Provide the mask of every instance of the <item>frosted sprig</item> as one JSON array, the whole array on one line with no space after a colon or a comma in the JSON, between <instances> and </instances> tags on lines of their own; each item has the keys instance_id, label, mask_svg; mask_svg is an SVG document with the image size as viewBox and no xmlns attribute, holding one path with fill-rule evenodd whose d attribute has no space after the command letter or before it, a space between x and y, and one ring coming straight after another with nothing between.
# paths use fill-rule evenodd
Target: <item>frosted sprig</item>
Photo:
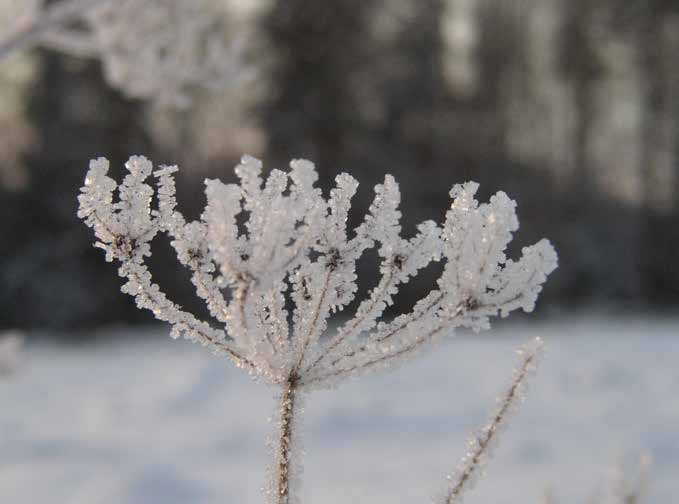
<instances>
[{"instance_id":1,"label":"frosted sprig","mask_svg":"<svg viewBox=\"0 0 679 504\"><path fill-rule=\"evenodd\" d=\"M234 31L227 29L223 10L210 0L118 0L104 3L88 11L84 19L88 29L86 34L73 30L50 33L49 44L58 45L61 40L65 49L80 47L89 49L101 58L107 78L113 85L124 90L133 97L153 99L161 103L182 106L189 104L191 90L197 88L221 89L231 84L242 76L241 41L227 36Z\"/></svg>"},{"instance_id":2,"label":"frosted sprig","mask_svg":"<svg viewBox=\"0 0 679 504\"><path fill-rule=\"evenodd\" d=\"M300 392L330 385L361 372L397 363L461 327L486 330L491 316L505 316L515 309L532 310L543 283L557 265L556 254L547 239L523 250L523 257L513 262L504 252L518 226L514 202L501 191L482 205L475 198L477 183L457 184L451 192L453 200L442 226L428 220L419 225L413 237L402 237L399 186L391 175L375 188L375 197L361 224L353 230L347 228L348 213L359 182L347 174L340 174L327 199L315 185L318 175L312 162L293 159L289 171L273 170L265 177L261 161L245 155L235 170L240 184L225 184L218 180L205 180L207 203L199 221L188 222L176 208L174 173L178 168L163 166L154 171L151 161L134 156L125 164L128 172L120 186L108 176L108 160L92 160L80 198L79 216L95 231L96 246L105 250L107 260L120 262L119 273L126 281L122 290L135 297L138 307L151 310L156 317L173 325L172 336L182 335L227 356L258 379L282 389L277 419L280 436L274 452L269 498L277 504L293 503L295 483L290 478L300 456L295 456ZM144 260L151 254L150 241L160 232L168 235L182 265L188 268L197 293L206 303L215 322L202 321L168 299L153 281ZM436 289L416 303L412 311L388 321L383 315L398 290L432 261L445 261ZM326 335L329 316L345 309L357 293L356 263L367 249L376 247L380 258L380 281L352 315ZM152 175L156 179L155 204L154 191L147 181Z\"/></svg>"},{"instance_id":3,"label":"frosted sprig","mask_svg":"<svg viewBox=\"0 0 679 504\"><path fill-rule=\"evenodd\" d=\"M448 484L446 490L435 500L435 504L459 504L467 492L472 489L481 474L497 443L499 433L506 425L509 417L524 399L527 379L534 372L543 349L543 344L541 338L536 338L518 351L521 361L515 371L511 384L507 390L498 400L498 405L488 424L468 440L466 452L458 467L448 478Z\"/></svg>"}]
</instances>

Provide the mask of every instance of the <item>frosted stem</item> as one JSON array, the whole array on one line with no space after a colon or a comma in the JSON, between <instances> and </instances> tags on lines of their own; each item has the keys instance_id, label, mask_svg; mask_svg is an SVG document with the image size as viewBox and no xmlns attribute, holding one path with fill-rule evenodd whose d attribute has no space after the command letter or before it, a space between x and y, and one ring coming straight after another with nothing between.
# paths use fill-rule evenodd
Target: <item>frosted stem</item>
<instances>
[{"instance_id":1,"label":"frosted stem","mask_svg":"<svg viewBox=\"0 0 679 504\"><path fill-rule=\"evenodd\" d=\"M275 466L275 492L273 502L277 504L291 504L290 490L293 470L293 450L295 449L296 437L294 430L297 419L295 415L297 408L298 396L298 378L292 374L284 386L279 405L279 428Z\"/></svg>"},{"instance_id":2,"label":"frosted stem","mask_svg":"<svg viewBox=\"0 0 679 504\"><path fill-rule=\"evenodd\" d=\"M444 497L440 502L444 504L457 504L468 489L488 457L489 452L497 437L498 431L506 422L512 410L523 398L522 391L527 377L535 368L535 364L542 347L542 342L540 338L536 338L530 347L524 347L520 352L522 359L520 365L516 370L513 379L509 388L499 401L499 406L488 425L472 441L468 452L463 461L462 465L450 479L451 483Z\"/></svg>"}]
</instances>

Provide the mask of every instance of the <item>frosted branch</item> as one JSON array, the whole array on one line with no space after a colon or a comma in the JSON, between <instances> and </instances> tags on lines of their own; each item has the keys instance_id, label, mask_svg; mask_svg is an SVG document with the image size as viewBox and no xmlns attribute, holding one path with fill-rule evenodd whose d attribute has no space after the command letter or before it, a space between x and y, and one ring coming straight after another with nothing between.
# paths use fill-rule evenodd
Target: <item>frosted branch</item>
<instances>
[{"instance_id":1,"label":"frosted branch","mask_svg":"<svg viewBox=\"0 0 679 504\"><path fill-rule=\"evenodd\" d=\"M392 303L393 296L397 293L399 285L407 283L409 279L417 274L418 270L428 265L431 261L440 259L440 231L434 222L428 221L418 227L418 235L409 241L396 238L392 242L386 241L380 252L383 258L381 269L382 276L377 287L371 291L369 299L364 300L359 306L356 315L340 328L307 371L309 371L320 364L322 360L334 354L339 346L355 340L358 335L367 330L371 329L387 307Z\"/></svg>"},{"instance_id":2,"label":"frosted branch","mask_svg":"<svg viewBox=\"0 0 679 504\"><path fill-rule=\"evenodd\" d=\"M180 107L189 106L194 89L221 90L240 82L248 76L243 57L248 36L229 27L223 6L208 0L64 0L44 6L41 0L26 0L30 7L28 20L7 33L0 42L0 59L16 51L40 45L80 57L95 57L101 60L105 77L110 84L134 98L150 99L159 104Z\"/></svg>"},{"instance_id":3,"label":"frosted branch","mask_svg":"<svg viewBox=\"0 0 679 504\"><path fill-rule=\"evenodd\" d=\"M216 269L209 251L205 224L198 222L186 223L182 214L176 210L175 183L172 175L179 169L175 166L162 168L154 173L158 181L158 209L154 214L158 219L160 230L165 232L173 239L171 243L177 253L180 263L191 270L192 274L191 280L195 287L197 295L205 301L212 316L223 323L227 323L229 317L227 304L213 275Z\"/></svg>"},{"instance_id":4,"label":"frosted branch","mask_svg":"<svg viewBox=\"0 0 679 504\"><path fill-rule=\"evenodd\" d=\"M132 157L126 165L128 173L120 187L107 175L109 164L104 158L92 161L79 199L80 207L78 214L94 232L99 241L94 245L104 250L108 261L120 261L119 275L127 280L121 289L134 297L138 307L150 310L156 318L171 323L174 337L184 336L211 348L214 352L230 355L238 366L251 368L255 367L233 344L226 340L224 332L214 328L172 303L152 280L144 259L151 254L150 243L160 229L167 229L172 226L162 219L168 215L162 210L155 215L149 210L153 189L143 182L151 175L152 164L143 157ZM118 202L113 202L113 193L118 188Z\"/></svg>"},{"instance_id":5,"label":"frosted branch","mask_svg":"<svg viewBox=\"0 0 679 504\"><path fill-rule=\"evenodd\" d=\"M43 42L43 38L52 30L61 27L81 18L88 10L113 0L63 0L42 9L36 1L30 21L21 26L19 30L5 35L0 44L0 60L15 51L27 49Z\"/></svg>"},{"instance_id":6,"label":"frosted branch","mask_svg":"<svg viewBox=\"0 0 679 504\"><path fill-rule=\"evenodd\" d=\"M535 371L538 358L543 346L541 339L537 337L532 343L519 350L521 362L514 374L511 385L507 391L499 400L499 405L487 426L483 429L469 441L467 451L458 469L448 477L449 483L448 487L441 498L437 500L437 504L453 504L460 503L464 494L472 487L497 440L498 432L506 425L508 417L523 399L526 380L531 373Z\"/></svg>"}]
</instances>

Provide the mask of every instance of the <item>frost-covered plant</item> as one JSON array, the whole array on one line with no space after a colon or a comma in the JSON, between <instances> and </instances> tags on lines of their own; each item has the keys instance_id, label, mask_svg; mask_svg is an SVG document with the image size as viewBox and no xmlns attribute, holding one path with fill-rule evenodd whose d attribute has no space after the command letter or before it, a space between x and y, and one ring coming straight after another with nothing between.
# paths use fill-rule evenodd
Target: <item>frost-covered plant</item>
<instances>
[{"instance_id":1,"label":"frost-covered plant","mask_svg":"<svg viewBox=\"0 0 679 504\"><path fill-rule=\"evenodd\" d=\"M23 21L18 28L12 16L22 2L4 1L10 8L3 9L9 25L4 41L0 43L0 56L15 49L38 44L79 56L99 58L102 62L105 75L110 84L133 97L154 100L159 103L181 106L188 104L190 90L197 88L222 89L243 76L242 63L243 37L235 35L227 29L224 5L212 0L64 0L45 6L41 0L31 0L21 7Z\"/></svg>"},{"instance_id":2,"label":"frost-covered plant","mask_svg":"<svg viewBox=\"0 0 679 504\"><path fill-rule=\"evenodd\" d=\"M318 176L311 161L292 160L289 172L272 170L264 181L261 162L246 155L235 170L241 184L225 184L217 180L206 180L207 204L200 220L189 223L176 208L174 174L178 167L162 166L154 173L152 163L143 157L131 157L126 165L128 173L120 186L107 175L109 164L106 159L92 160L80 198L79 216L91 227L108 261L119 261L119 275L126 280L122 290L134 297L138 306L152 311L156 318L171 323L173 337L182 335L232 359L234 363L261 381L281 388L276 420L277 428L267 490L270 503L283 504L294 502L300 473L299 424L303 393L316 388L329 387L351 376L397 363L448 335L456 328L488 329L491 316L505 316L517 309L531 311L547 275L557 266L556 254L547 239L525 249L517 262L507 258L504 252L518 226L514 201L501 191L483 205L474 198L478 185L471 182L455 186L450 193L453 200L441 226L430 220L419 224L415 237L402 238L399 187L391 175L375 188L375 198L362 223L351 232L347 227L347 217L358 182L348 174L340 174L327 200L315 186ZM204 299L217 325L201 320L169 300L153 281L145 260L151 253L151 241L159 232L169 235L180 262L190 270L197 294ZM503 407L470 447L471 458L456 475L461 485L452 484L441 502L455 503L478 468L513 402L536 355L533 349L526 354ZM381 320L397 291L431 261L445 261L437 287L416 304L411 312L389 320ZM330 314L344 310L357 293L356 262L367 249L377 246L380 259L381 280L352 316L324 337ZM156 205L152 204L154 190L146 181L153 175L157 184Z\"/></svg>"}]
</instances>

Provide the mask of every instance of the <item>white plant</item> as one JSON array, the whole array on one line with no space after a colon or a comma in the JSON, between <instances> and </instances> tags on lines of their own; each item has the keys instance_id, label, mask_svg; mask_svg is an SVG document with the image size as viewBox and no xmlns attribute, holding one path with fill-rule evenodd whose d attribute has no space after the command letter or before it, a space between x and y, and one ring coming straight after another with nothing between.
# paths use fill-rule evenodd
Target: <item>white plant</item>
<instances>
[{"instance_id":1,"label":"white plant","mask_svg":"<svg viewBox=\"0 0 679 504\"><path fill-rule=\"evenodd\" d=\"M242 58L244 36L228 30L224 4L210 0L64 0L45 6L41 0L31 0L25 3L4 0L0 5L5 18L3 38L0 42L0 57L15 50L34 45L42 45L81 57L95 57L101 60L105 75L110 84L135 98L152 99L158 103L179 106L188 105L191 91L197 88L222 89L244 77ZM17 14L21 14L20 23L15 19Z\"/></svg>"},{"instance_id":2,"label":"white plant","mask_svg":"<svg viewBox=\"0 0 679 504\"><path fill-rule=\"evenodd\" d=\"M450 193L453 200L441 226L430 220L420 224L414 238L402 238L399 187L391 175L375 188L375 198L362 223L354 231L347 230L347 217L358 182L348 174L340 174L327 200L314 185L318 177L312 162L294 159L289 172L274 170L263 180L261 162L246 155L235 169L241 184L225 184L217 180L206 180L207 205L199 221L188 222L176 208L174 174L176 167L160 167L155 173L150 160L133 156L126 164L128 173L120 186L107 175L109 164L106 159L92 160L80 197L79 215L93 231L108 261L119 261L119 275L126 280L122 290L134 297L138 306L152 311L156 318L171 323L173 337L182 335L232 359L234 363L261 381L281 389L276 419L279 434L275 438L267 492L270 503L283 504L295 503L300 470L299 427L302 393L316 388L329 387L352 375L398 363L461 327L487 330L491 316L505 316L518 308L531 312L544 281L557 264L556 254L547 239L525 248L519 261L507 259L504 252L518 226L514 202L502 191L493 196L489 203L479 204L475 197L477 183L456 185ZM151 241L159 232L168 234L182 264L190 270L197 294L204 299L218 326L201 320L169 300L153 281L145 260L151 253ZM484 457L534 361L535 350L526 352L505 404L470 451L477 451L474 464L464 466L458 474L462 486L450 485L442 502L455 503ZM431 261L446 261L435 289L417 303L412 311L390 320L381 320L397 291ZM352 315L325 337L329 316L344 309L356 295L356 262L368 248L379 246L381 280ZM157 184L157 208L152 208L154 189L145 181L153 175Z\"/></svg>"}]
</instances>

